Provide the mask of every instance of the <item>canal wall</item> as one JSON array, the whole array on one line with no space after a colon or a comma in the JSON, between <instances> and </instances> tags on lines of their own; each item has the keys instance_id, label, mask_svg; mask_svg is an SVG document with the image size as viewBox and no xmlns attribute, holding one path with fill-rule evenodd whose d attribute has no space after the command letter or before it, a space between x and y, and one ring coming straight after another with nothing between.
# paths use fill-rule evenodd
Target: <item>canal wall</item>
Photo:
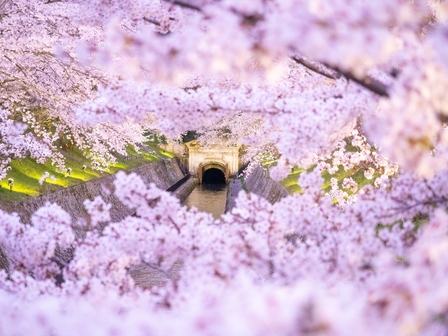
<instances>
[{"instance_id":1,"label":"canal wall","mask_svg":"<svg viewBox=\"0 0 448 336\"><path fill-rule=\"evenodd\" d=\"M268 200L272 204L289 195L288 191L278 182L270 178L268 171L258 166L252 171L250 175L244 178L244 185L247 191L251 192Z\"/></svg>"},{"instance_id":2,"label":"canal wall","mask_svg":"<svg viewBox=\"0 0 448 336\"><path fill-rule=\"evenodd\" d=\"M173 193L180 201L182 203L183 203L199 183L199 179L196 177L190 176L188 180L183 183L180 187L176 189Z\"/></svg>"},{"instance_id":3,"label":"canal wall","mask_svg":"<svg viewBox=\"0 0 448 336\"><path fill-rule=\"evenodd\" d=\"M270 178L268 171L259 166L258 166L248 176L244 176L242 181L239 179L235 179L229 182L226 205L226 212L231 210L235 205L235 200L240 190L244 190L247 192L251 192L266 199L272 204L289 195L288 191L278 182Z\"/></svg>"},{"instance_id":4,"label":"canal wall","mask_svg":"<svg viewBox=\"0 0 448 336\"><path fill-rule=\"evenodd\" d=\"M234 207L236 203L236 199L240 190L243 190L242 185L242 183L241 179L237 178L230 178L229 180L227 192L225 208L225 212L229 211Z\"/></svg>"},{"instance_id":5,"label":"canal wall","mask_svg":"<svg viewBox=\"0 0 448 336\"><path fill-rule=\"evenodd\" d=\"M123 205L114 194L115 188L114 183L115 175L109 175L97 179L51 193L20 202L0 204L0 208L10 213L15 212L19 215L23 223L30 223L31 215L47 202L56 203L71 215L74 225L78 224L76 221L80 218L87 218L88 215L83 205L84 200L88 199L92 200L97 196L101 196L105 202L112 204L110 212L112 221L119 221L123 219L128 215L132 215L134 211ZM177 158L172 158L149 163L136 168L130 169L127 173L134 172L139 175L146 184L153 183L161 189L166 190L175 184L184 177L184 173L181 168L181 164ZM188 180L173 192L182 202L194 188L194 181Z\"/></svg>"}]
</instances>

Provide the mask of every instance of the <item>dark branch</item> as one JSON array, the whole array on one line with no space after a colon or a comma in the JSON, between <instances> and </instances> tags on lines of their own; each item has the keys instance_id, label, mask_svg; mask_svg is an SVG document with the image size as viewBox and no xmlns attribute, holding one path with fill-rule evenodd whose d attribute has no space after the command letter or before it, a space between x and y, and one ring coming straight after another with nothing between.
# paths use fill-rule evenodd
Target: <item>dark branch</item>
<instances>
[{"instance_id":1,"label":"dark branch","mask_svg":"<svg viewBox=\"0 0 448 336\"><path fill-rule=\"evenodd\" d=\"M442 112L438 112L437 115L438 118L441 123L445 126L447 126L448 124L448 115Z\"/></svg>"},{"instance_id":2,"label":"dark branch","mask_svg":"<svg viewBox=\"0 0 448 336\"><path fill-rule=\"evenodd\" d=\"M22 72L25 77L27 77L27 75L23 67L17 63L12 60L11 58L6 55L4 55L5 58L12 63Z\"/></svg>"},{"instance_id":3,"label":"dark branch","mask_svg":"<svg viewBox=\"0 0 448 336\"><path fill-rule=\"evenodd\" d=\"M394 67L390 70L389 74L394 78L397 78L399 76L400 72L400 70Z\"/></svg>"},{"instance_id":4,"label":"dark branch","mask_svg":"<svg viewBox=\"0 0 448 336\"><path fill-rule=\"evenodd\" d=\"M187 8L193 10L200 12L202 12L202 10L201 8L197 6L183 1L177 0L165 0L165 1L181 7Z\"/></svg>"},{"instance_id":5,"label":"dark branch","mask_svg":"<svg viewBox=\"0 0 448 336\"><path fill-rule=\"evenodd\" d=\"M439 198L434 198L427 200L429 199L422 201L418 201L413 204L406 204L402 207L390 208L392 209L389 209L394 211L393 213L387 216L384 216L384 218L396 215L420 206L433 206L433 207L437 205L444 204L448 203L448 198L447 198L443 196Z\"/></svg>"},{"instance_id":6,"label":"dark branch","mask_svg":"<svg viewBox=\"0 0 448 336\"><path fill-rule=\"evenodd\" d=\"M355 76L352 72L343 70L338 67L323 63L312 62L300 57L293 56L292 60L321 75L331 79L338 79L342 76L349 80L353 81L374 93L380 96L385 97L389 97L388 87L383 83L369 76L363 77L362 78ZM398 72L394 71L392 75L398 76Z\"/></svg>"},{"instance_id":7,"label":"dark branch","mask_svg":"<svg viewBox=\"0 0 448 336\"><path fill-rule=\"evenodd\" d=\"M56 265L57 263L60 268L64 267L68 268L69 266L70 265L63 260L59 258L55 257L51 257L50 260L56 263Z\"/></svg>"},{"instance_id":8,"label":"dark branch","mask_svg":"<svg viewBox=\"0 0 448 336\"><path fill-rule=\"evenodd\" d=\"M201 89L201 85L195 85L197 86L185 87L181 88L187 92L190 90L195 91L197 91L200 87Z\"/></svg>"},{"instance_id":9,"label":"dark branch","mask_svg":"<svg viewBox=\"0 0 448 336\"><path fill-rule=\"evenodd\" d=\"M151 23L157 26L160 26L160 22L157 21L146 17L143 17L143 20L147 22Z\"/></svg>"},{"instance_id":10,"label":"dark branch","mask_svg":"<svg viewBox=\"0 0 448 336\"><path fill-rule=\"evenodd\" d=\"M230 11L240 17L241 17L242 21L241 20L242 26L251 27L252 27L256 26L258 22L262 21L265 19L263 15L257 13L249 14L245 14L234 8L231 8Z\"/></svg>"},{"instance_id":11,"label":"dark branch","mask_svg":"<svg viewBox=\"0 0 448 336\"><path fill-rule=\"evenodd\" d=\"M338 79L342 76L339 72L329 69L327 70L329 71L324 71L324 66L320 66L313 63L303 58L297 57L292 57L292 61L293 60L299 64L321 75L331 79Z\"/></svg>"},{"instance_id":12,"label":"dark branch","mask_svg":"<svg viewBox=\"0 0 448 336\"><path fill-rule=\"evenodd\" d=\"M335 66L324 64L329 68L334 70L342 74L346 79L351 80L362 86L367 89L376 94L383 97L389 97L388 87L383 83L369 76L364 77L360 78L356 76L352 73L348 71L343 70Z\"/></svg>"},{"instance_id":13,"label":"dark branch","mask_svg":"<svg viewBox=\"0 0 448 336\"><path fill-rule=\"evenodd\" d=\"M168 279L172 280L172 277L170 273L162 268L154 264L148 262L144 260L144 259L141 253L140 254L140 258L142 262L143 263L149 267L154 269L164 274Z\"/></svg>"}]
</instances>

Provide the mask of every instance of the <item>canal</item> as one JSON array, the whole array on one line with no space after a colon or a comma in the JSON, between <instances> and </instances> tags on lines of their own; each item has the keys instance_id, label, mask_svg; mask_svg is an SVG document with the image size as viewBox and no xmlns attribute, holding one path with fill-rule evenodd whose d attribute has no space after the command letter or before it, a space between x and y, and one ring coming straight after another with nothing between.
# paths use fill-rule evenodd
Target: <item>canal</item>
<instances>
[{"instance_id":1,"label":"canal","mask_svg":"<svg viewBox=\"0 0 448 336\"><path fill-rule=\"evenodd\" d=\"M196 187L191 193L183 204L188 206L190 208L195 207L200 211L212 214L215 219L218 219L224 213L225 209L227 189L227 186L224 175L219 169L208 169L203 176L203 183L196 186Z\"/></svg>"}]
</instances>

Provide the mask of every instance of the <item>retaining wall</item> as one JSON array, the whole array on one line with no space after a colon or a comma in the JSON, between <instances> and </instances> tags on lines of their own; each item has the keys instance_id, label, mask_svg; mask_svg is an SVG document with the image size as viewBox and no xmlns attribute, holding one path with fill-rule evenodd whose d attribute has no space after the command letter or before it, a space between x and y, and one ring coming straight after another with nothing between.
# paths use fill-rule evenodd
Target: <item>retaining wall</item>
<instances>
[{"instance_id":1,"label":"retaining wall","mask_svg":"<svg viewBox=\"0 0 448 336\"><path fill-rule=\"evenodd\" d=\"M173 192L174 195L179 199L181 203L183 203L194 189L197 185L199 183L199 179L195 177L191 176L190 176L188 180L183 183L180 187Z\"/></svg>"},{"instance_id":2,"label":"retaining wall","mask_svg":"<svg viewBox=\"0 0 448 336\"><path fill-rule=\"evenodd\" d=\"M87 217L87 213L84 208L83 203L86 198L92 200L99 195L108 203L112 204L110 212L112 221L119 221L134 212L123 205L113 193L115 189L113 182L115 178L114 174L103 177L45 195L14 203L4 203L0 205L2 209L8 212L17 212L21 218L23 223L30 223L30 219L33 213L47 202L56 203L71 215L73 222L79 218ZM150 163L130 170L126 173L133 172L138 174L146 184L153 183L161 189L166 190L185 176L181 169L179 159L173 158ZM182 203L186 190L181 186L172 194L179 195ZM78 223L72 222L75 226Z\"/></svg>"},{"instance_id":3,"label":"retaining wall","mask_svg":"<svg viewBox=\"0 0 448 336\"><path fill-rule=\"evenodd\" d=\"M280 199L289 195L288 191L278 182L271 179L268 172L261 167L257 167L250 175L244 178L244 183L247 190L260 196L266 199L271 203L274 203L280 200Z\"/></svg>"},{"instance_id":4,"label":"retaining wall","mask_svg":"<svg viewBox=\"0 0 448 336\"><path fill-rule=\"evenodd\" d=\"M271 203L274 203L280 200L280 199L289 195L288 191L278 182L271 179L268 172L261 167L256 167L249 176L243 178L243 183L238 179L230 181L227 194L226 208L226 212L231 210L235 204L235 200L240 190L244 190L248 192L251 192L266 199Z\"/></svg>"}]
</instances>

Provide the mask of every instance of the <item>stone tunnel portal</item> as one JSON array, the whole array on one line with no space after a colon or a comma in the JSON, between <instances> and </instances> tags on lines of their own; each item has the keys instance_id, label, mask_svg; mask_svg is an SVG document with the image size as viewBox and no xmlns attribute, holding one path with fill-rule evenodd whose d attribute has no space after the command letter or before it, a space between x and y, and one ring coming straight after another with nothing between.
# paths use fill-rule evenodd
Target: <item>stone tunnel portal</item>
<instances>
[{"instance_id":1,"label":"stone tunnel portal","mask_svg":"<svg viewBox=\"0 0 448 336\"><path fill-rule=\"evenodd\" d=\"M222 183L227 183L229 175L229 169L228 164L225 164L217 162L210 162L205 164L200 164L198 168L198 176L200 184L205 183L211 183L215 184Z\"/></svg>"},{"instance_id":2,"label":"stone tunnel portal","mask_svg":"<svg viewBox=\"0 0 448 336\"><path fill-rule=\"evenodd\" d=\"M213 168L211 168L206 171L205 171L203 175L202 182L204 184L225 184L226 182L225 176L223 172L219 169Z\"/></svg>"},{"instance_id":3,"label":"stone tunnel portal","mask_svg":"<svg viewBox=\"0 0 448 336\"><path fill-rule=\"evenodd\" d=\"M186 144L186 156L188 157L188 161L187 165L191 174L197 176L200 184L203 182L203 177L211 172L207 173L207 171L214 169L220 171L224 176L225 182L228 182L229 177L236 175L240 166L239 151L241 147L235 146L225 146L225 144L218 145L218 144L206 147L202 147L196 139Z\"/></svg>"}]
</instances>

